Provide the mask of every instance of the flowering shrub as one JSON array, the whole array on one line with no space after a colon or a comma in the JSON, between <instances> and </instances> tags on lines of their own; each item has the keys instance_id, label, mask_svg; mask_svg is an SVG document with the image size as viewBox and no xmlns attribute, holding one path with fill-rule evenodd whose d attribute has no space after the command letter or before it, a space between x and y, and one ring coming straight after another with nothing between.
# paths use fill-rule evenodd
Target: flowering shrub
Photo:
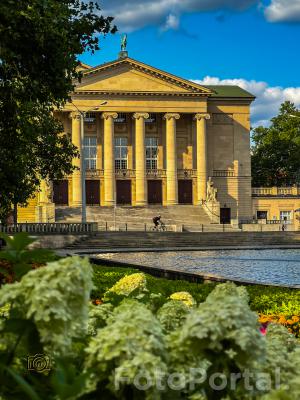
<instances>
[{"instance_id":1,"label":"flowering shrub","mask_svg":"<svg viewBox=\"0 0 300 400\"><path fill-rule=\"evenodd\" d=\"M86 371L91 371L89 387L97 388L97 383L100 389L101 382L107 382L112 393L116 392L116 386L121 396L124 386L130 386L134 392L134 387L133 382L138 373L143 374L147 374L154 379L157 370L167 372L167 354L165 346L162 328L156 318L146 306L136 300L129 299L122 302L119 306L115 308L112 314L107 320L107 326L99 330L96 336L91 339L89 345L86 350L87 356L85 364ZM152 385L148 390L149 400L151 395L155 396L157 389Z\"/></svg>"},{"instance_id":2,"label":"flowering shrub","mask_svg":"<svg viewBox=\"0 0 300 400\"><path fill-rule=\"evenodd\" d=\"M127 296L131 295L134 292L142 292L146 290L146 278L145 274L141 273L136 273L134 274L128 275L120 279L114 286L110 288L106 294L106 295L112 292L118 295Z\"/></svg>"},{"instance_id":3,"label":"flowering shrub","mask_svg":"<svg viewBox=\"0 0 300 400\"><path fill-rule=\"evenodd\" d=\"M157 317L166 332L170 332L181 326L184 322L187 316L191 309L182 301L172 300L167 302L158 310Z\"/></svg>"},{"instance_id":4,"label":"flowering shrub","mask_svg":"<svg viewBox=\"0 0 300 400\"><path fill-rule=\"evenodd\" d=\"M0 290L0 399L22 399L26 397L37 400L85 400L89 399L154 400L294 400L300 398L300 342L283 325L261 318L260 322L269 323L264 337L259 331L258 315L250 309L248 291L231 283L217 285L197 307L190 293L184 290L162 296L156 290L153 294L147 286L146 275L138 273L123 278L106 291L105 298L91 304L92 270L87 260L76 256L48 264L43 268L28 272L19 282L4 285ZM35 355L52 357L52 365L40 374L28 369L27 355L32 360ZM234 387L228 385L216 390L209 378L219 373L229 382L233 373L239 376ZM250 388L245 387L242 377L246 371L251 371ZM273 386L259 384L261 374L267 374ZM299 322L295 316L286 319L286 324L289 328ZM274 385L277 368L280 368L280 388ZM197 372L199 368L208 379L199 379ZM118 303L112 302L113 296L118 296Z\"/></svg>"},{"instance_id":5,"label":"flowering shrub","mask_svg":"<svg viewBox=\"0 0 300 400\"><path fill-rule=\"evenodd\" d=\"M91 304L90 307L88 317L89 317L88 322L88 334L91 335L96 335L98 329L104 327L109 316L112 315L113 307L111 304L107 303L108 304L102 304L100 308L100 306L96 306Z\"/></svg>"},{"instance_id":6,"label":"flowering shrub","mask_svg":"<svg viewBox=\"0 0 300 400\"><path fill-rule=\"evenodd\" d=\"M90 292L92 288L92 269L87 259L82 259L78 257L69 257L56 262L48 263L47 267L30 271L22 278L20 282L4 285L0 291L0 308L8 303L12 304L10 313L13 313L14 319L19 318L25 318L30 321L34 322L41 340L47 351L55 352L62 354L69 350L73 339L80 336L86 332L88 319L88 303Z\"/></svg>"},{"instance_id":7,"label":"flowering shrub","mask_svg":"<svg viewBox=\"0 0 300 400\"><path fill-rule=\"evenodd\" d=\"M268 315L260 314L259 317L259 322L263 324L276 323L282 325L286 327L290 333L293 333L296 337L300 337L300 317L297 315L289 315L291 316L283 315Z\"/></svg>"},{"instance_id":8,"label":"flowering shrub","mask_svg":"<svg viewBox=\"0 0 300 400\"><path fill-rule=\"evenodd\" d=\"M178 373L185 374L187 382L191 377L189 371L200 366L209 376L221 371L228 376L231 370L238 372L253 366L254 361L260 358L264 351L264 343L258 329L257 314L251 311L247 303L247 298L243 292L232 283L219 285L210 293L205 302L200 304L198 308L190 311L183 325L168 337L168 346L171 358L172 368ZM203 390L208 399L213 398L213 394L207 383L197 388ZM230 399L235 398L231 392Z\"/></svg>"},{"instance_id":9,"label":"flowering shrub","mask_svg":"<svg viewBox=\"0 0 300 400\"><path fill-rule=\"evenodd\" d=\"M194 299L189 292L176 292L172 294L171 293L170 299L172 300L176 300L180 301L184 303L189 307L192 307L196 305L196 303Z\"/></svg>"}]
</instances>

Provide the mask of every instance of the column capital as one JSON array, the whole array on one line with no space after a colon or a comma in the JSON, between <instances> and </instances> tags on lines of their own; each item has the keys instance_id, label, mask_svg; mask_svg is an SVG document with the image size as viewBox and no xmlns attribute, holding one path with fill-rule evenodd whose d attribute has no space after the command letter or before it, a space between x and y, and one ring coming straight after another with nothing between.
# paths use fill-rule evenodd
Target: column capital
<instances>
[{"instance_id":1,"label":"column capital","mask_svg":"<svg viewBox=\"0 0 300 400\"><path fill-rule=\"evenodd\" d=\"M133 119L138 119L142 118L147 119L149 118L149 113L147 113L137 112L133 114Z\"/></svg>"},{"instance_id":2,"label":"column capital","mask_svg":"<svg viewBox=\"0 0 300 400\"><path fill-rule=\"evenodd\" d=\"M195 113L194 119L197 120L205 119L208 120L212 117L209 116L211 115L207 113L197 113L196 115Z\"/></svg>"},{"instance_id":3,"label":"column capital","mask_svg":"<svg viewBox=\"0 0 300 400\"><path fill-rule=\"evenodd\" d=\"M69 118L71 119L75 119L80 120L81 116L80 112L76 111L73 111L69 113Z\"/></svg>"},{"instance_id":4,"label":"column capital","mask_svg":"<svg viewBox=\"0 0 300 400\"><path fill-rule=\"evenodd\" d=\"M163 118L167 120L174 119L178 120L180 118L180 114L176 113L166 113Z\"/></svg>"},{"instance_id":5,"label":"column capital","mask_svg":"<svg viewBox=\"0 0 300 400\"><path fill-rule=\"evenodd\" d=\"M118 116L119 115L115 112L103 112L101 116L102 119L106 119L106 120L110 118L116 119Z\"/></svg>"}]
</instances>

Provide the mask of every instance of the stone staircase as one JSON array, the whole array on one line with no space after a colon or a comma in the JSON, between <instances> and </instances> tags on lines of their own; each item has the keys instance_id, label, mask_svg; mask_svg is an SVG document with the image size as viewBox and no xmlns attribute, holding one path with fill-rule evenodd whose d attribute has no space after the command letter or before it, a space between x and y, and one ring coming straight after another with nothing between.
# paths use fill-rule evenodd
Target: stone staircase
<instances>
[{"instance_id":1,"label":"stone staircase","mask_svg":"<svg viewBox=\"0 0 300 400\"><path fill-rule=\"evenodd\" d=\"M85 239L79 240L67 247L67 249L85 252L84 250L93 251L102 251L132 249L179 249L196 249L217 247L222 248L227 246L231 248L246 247L259 248L270 247L300 247L300 233L296 232L251 232L201 233L187 232L183 233L173 232L139 232L138 234L133 232L99 232Z\"/></svg>"},{"instance_id":2,"label":"stone staircase","mask_svg":"<svg viewBox=\"0 0 300 400\"><path fill-rule=\"evenodd\" d=\"M201 225L210 226L211 222L207 214L201 206L183 205L166 207L154 205L156 206L139 207L119 206L115 209L112 207L103 207L87 206L87 222L97 222L100 229L109 229L113 227L115 221L117 226L123 231L126 223L128 230L144 230L145 225L150 228L153 224L152 220L154 216L161 215L163 221L166 225L173 226L197 227L201 229ZM79 222L81 219L81 208L56 206L56 222ZM219 224L213 224L214 226Z\"/></svg>"}]
</instances>

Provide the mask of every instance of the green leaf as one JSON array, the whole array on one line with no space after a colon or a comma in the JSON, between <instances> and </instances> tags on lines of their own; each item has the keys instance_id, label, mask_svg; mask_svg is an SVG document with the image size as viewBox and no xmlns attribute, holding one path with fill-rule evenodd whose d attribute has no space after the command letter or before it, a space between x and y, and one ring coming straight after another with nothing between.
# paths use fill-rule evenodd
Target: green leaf
<instances>
[{"instance_id":1,"label":"green leaf","mask_svg":"<svg viewBox=\"0 0 300 400\"><path fill-rule=\"evenodd\" d=\"M42 400L38 395L32 386L20 375L13 371L10 367L5 367L6 370L11 376L22 390L23 392L27 394L30 399L35 400Z\"/></svg>"}]
</instances>

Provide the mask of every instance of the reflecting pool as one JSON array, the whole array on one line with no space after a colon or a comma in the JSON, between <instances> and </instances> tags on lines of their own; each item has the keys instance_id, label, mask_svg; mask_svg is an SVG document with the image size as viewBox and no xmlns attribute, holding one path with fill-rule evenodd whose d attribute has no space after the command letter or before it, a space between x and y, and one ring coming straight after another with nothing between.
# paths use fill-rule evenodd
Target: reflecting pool
<instances>
[{"instance_id":1,"label":"reflecting pool","mask_svg":"<svg viewBox=\"0 0 300 400\"><path fill-rule=\"evenodd\" d=\"M300 249L273 249L271 250L231 250L197 251L143 252L115 253L97 254L96 257L132 264L150 266L161 268L181 270L183 271L231 279L235 279L260 283L276 284L292 286L300 286Z\"/></svg>"}]
</instances>

